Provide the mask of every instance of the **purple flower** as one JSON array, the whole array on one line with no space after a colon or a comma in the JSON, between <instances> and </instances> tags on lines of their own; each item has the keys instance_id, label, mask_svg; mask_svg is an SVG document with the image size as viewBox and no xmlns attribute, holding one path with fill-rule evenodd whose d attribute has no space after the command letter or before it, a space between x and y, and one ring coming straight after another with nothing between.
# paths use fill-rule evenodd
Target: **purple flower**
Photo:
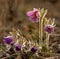
<instances>
[{"instance_id":1,"label":"purple flower","mask_svg":"<svg viewBox=\"0 0 60 59\"><path fill-rule=\"evenodd\" d=\"M21 51L22 46L20 44L16 44L16 49L17 51Z\"/></svg>"},{"instance_id":2,"label":"purple flower","mask_svg":"<svg viewBox=\"0 0 60 59\"><path fill-rule=\"evenodd\" d=\"M35 53L37 50L37 48L36 47L32 47L31 49L32 50L30 51Z\"/></svg>"},{"instance_id":3,"label":"purple flower","mask_svg":"<svg viewBox=\"0 0 60 59\"><path fill-rule=\"evenodd\" d=\"M52 25L46 25L44 29L44 31L49 33L49 34L53 32L54 32L54 26Z\"/></svg>"},{"instance_id":4,"label":"purple flower","mask_svg":"<svg viewBox=\"0 0 60 59\"><path fill-rule=\"evenodd\" d=\"M34 8L32 11L28 11L27 14L28 17L29 15L29 19L33 22L38 22L40 18L40 13L38 9Z\"/></svg>"},{"instance_id":5,"label":"purple flower","mask_svg":"<svg viewBox=\"0 0 60 59\"><path fill-rule=\"evenodd\" d=\"M3 41L5 42L3 43L10 44L12 41L13 37L11 36L6 36L8 37L4 37Z\"/></svg>"}]
</instances>

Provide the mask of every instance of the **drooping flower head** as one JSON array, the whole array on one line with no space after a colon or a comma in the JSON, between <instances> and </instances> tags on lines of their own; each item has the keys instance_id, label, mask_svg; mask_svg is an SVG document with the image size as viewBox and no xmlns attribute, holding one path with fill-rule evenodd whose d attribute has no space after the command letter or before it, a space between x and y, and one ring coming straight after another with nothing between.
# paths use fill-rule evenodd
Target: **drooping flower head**
<instances>
[{"instance_id":1,"label":"drooping flower head","mask_svg":"<svg viewBox=\"0 0 60 59\"><path fill-rule=\"evenodd\" d=\"M38 22L40 18L40 11L38 9L34 8L32 11L28 11L27 14L28 17L29 15L29 19L33 22Z\"/></svg>"},{"instance_id":2,"label":"drooping flower head","mask_svg":"<svg viewBox=\"0 0 60 59\"><path fill-rule=\"evenodd\" d=\"M44 31L49 33L50 35L53 31L54 33L54 26L52 25L46 25L44 29Z\"/></svg>"},{"instance_id":3,"label":"drooping flower head","mask_svg":"<svg viewBox=\"0 0 60 59\"><path fill-rule=\"evenodd\" d=\"M37 51L37 47L32 47L31 50L31 52L35 52L34 53Z\"/></svg>"},{"instance_id":4,"label":"drooping flower head","mask_svg":"<svg viewBox=\"0 0 60 59\"><path fill-rule=\"evenodd\" d=\"M12 40L13 42L13 37L11 36L6 36L8 37L4 37L3 41L5 42L3 43L10 44L11 44Z\"/></svg>"},{"instance_id":5,"label":"drooping flower head","mask_svg":"<svg viewBox=\"0 0 60 59\"><path fill-rule=\"evenodd\" d=\"M22 46L20 44L16 44L16 51L21 51Z\"/></svg>"}]
</instances>

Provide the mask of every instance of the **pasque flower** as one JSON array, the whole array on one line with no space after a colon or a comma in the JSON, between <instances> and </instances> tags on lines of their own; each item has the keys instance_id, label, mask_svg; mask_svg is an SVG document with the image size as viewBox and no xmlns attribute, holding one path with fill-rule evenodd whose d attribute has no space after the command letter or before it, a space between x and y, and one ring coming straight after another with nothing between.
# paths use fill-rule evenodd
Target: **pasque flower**
<instances>
[{"instance_id":1,"label":"pasque flower","mask_svg":"<svg viewBox=\"0 0 60 59\"><path fill-rule=\"evenodd\" d=\"M6 36L8 37L4 37L3 41L5 42L3 43L9 44L13 41L13 37L11 36Z\"/></svg>"},{"instance_id":2,"label":"pasque flower","mask_svg":"<svg viewBox=\"0 0 60 59\"><path fill-rule=\"evenodd\" d=\"M32 47L31 50L31 52L35 52L34 53L37 51L37 47Z\"/></svg>"},{"instance_id":3,"label":"pasque flower","mask_svg":"<svg viewBox=\"0 0 60 59\"><path fill-rule=\"evenodd\" d=\"M22 46L20 44L16 44L16 51L21 51Z\"/></svg>"},{"instance_id":4,"label":"pasque flower","mask_svg":"<svg viewBox=\"0 0 60 59\"><path fill-rule=\"evenodd\" d=\"M38 22L40 18L40 11L38 9L34 8L32 11L28 11L27 14L28 17L29 15L29 19L33 22Z\"/></svg>"},{"instance_id":5,"label":"pasque flower","mask_svg":"<svg viewBox=\"0 0 60 59\"><path fill-rule=\"evenodd\" d=\"M54 26L52 25L46 25L44 29L44 31L49 33L49 34L53 32L54 32Z\"/></svg>"}]
</instances>

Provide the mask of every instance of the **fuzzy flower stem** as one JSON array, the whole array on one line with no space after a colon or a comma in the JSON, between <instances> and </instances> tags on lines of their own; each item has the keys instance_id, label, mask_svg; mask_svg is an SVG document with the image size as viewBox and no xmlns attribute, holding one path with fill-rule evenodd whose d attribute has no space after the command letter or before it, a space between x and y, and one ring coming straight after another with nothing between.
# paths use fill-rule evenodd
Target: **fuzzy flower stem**
<instances>
[{"instance_id":1,"label":"fuzzy flower stem","mask_svg":"<svg viewBox=\"0 0 60 59\"><path fill-rule=\"evenodd\" d=\"M47 50L49 47L49 36L50 36L47 32L46 35L46 44Z\"/></svg>"},{"instance_id":2,"label":"fuzzy flower stem","mask_svg":"<svg viewBox=\"0 0 60 59\"><path fill-rule=\"evenodd\" d=\"M39 20L39 43L42 44L40 42L42 42L43 32L43 27L44 29L43 25L43 21L47 13L47 10L45 10L43 14L41 19Z\"/></svg>"}]
</instances>

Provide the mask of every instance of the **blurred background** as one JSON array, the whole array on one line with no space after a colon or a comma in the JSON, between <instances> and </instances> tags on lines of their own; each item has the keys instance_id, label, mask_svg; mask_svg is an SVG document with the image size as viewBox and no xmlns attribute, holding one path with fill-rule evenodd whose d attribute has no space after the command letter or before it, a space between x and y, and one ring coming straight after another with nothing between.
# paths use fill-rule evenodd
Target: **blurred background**
<instances>
[{"instance_id":1,"label":"blurred background","mask_svg":"<svg viewBox=\"0 0 60 59\"><path fill-rule=\"evenodd\" d=\"M23 32L26 37L34 39L38 39L38 24L34 23L32 23L29 21L27 15L26 17L26 12L33 9L34 8L44 8L48 10L48 12L46 16L49 17L54 18L57 20L55 21L56 25L54 35L52 35L50 40L51 40L53 44L54 42L54 46L53 46L55 50L55 51L59 53L60 52L56 50L60 50L60 49L57 48L57 44L60 44L60 0L0 0L0 43L2 43L2 38L7 35L11 30L12 32L12 28L19 29Z\"/></svg>"}]
</instances>

